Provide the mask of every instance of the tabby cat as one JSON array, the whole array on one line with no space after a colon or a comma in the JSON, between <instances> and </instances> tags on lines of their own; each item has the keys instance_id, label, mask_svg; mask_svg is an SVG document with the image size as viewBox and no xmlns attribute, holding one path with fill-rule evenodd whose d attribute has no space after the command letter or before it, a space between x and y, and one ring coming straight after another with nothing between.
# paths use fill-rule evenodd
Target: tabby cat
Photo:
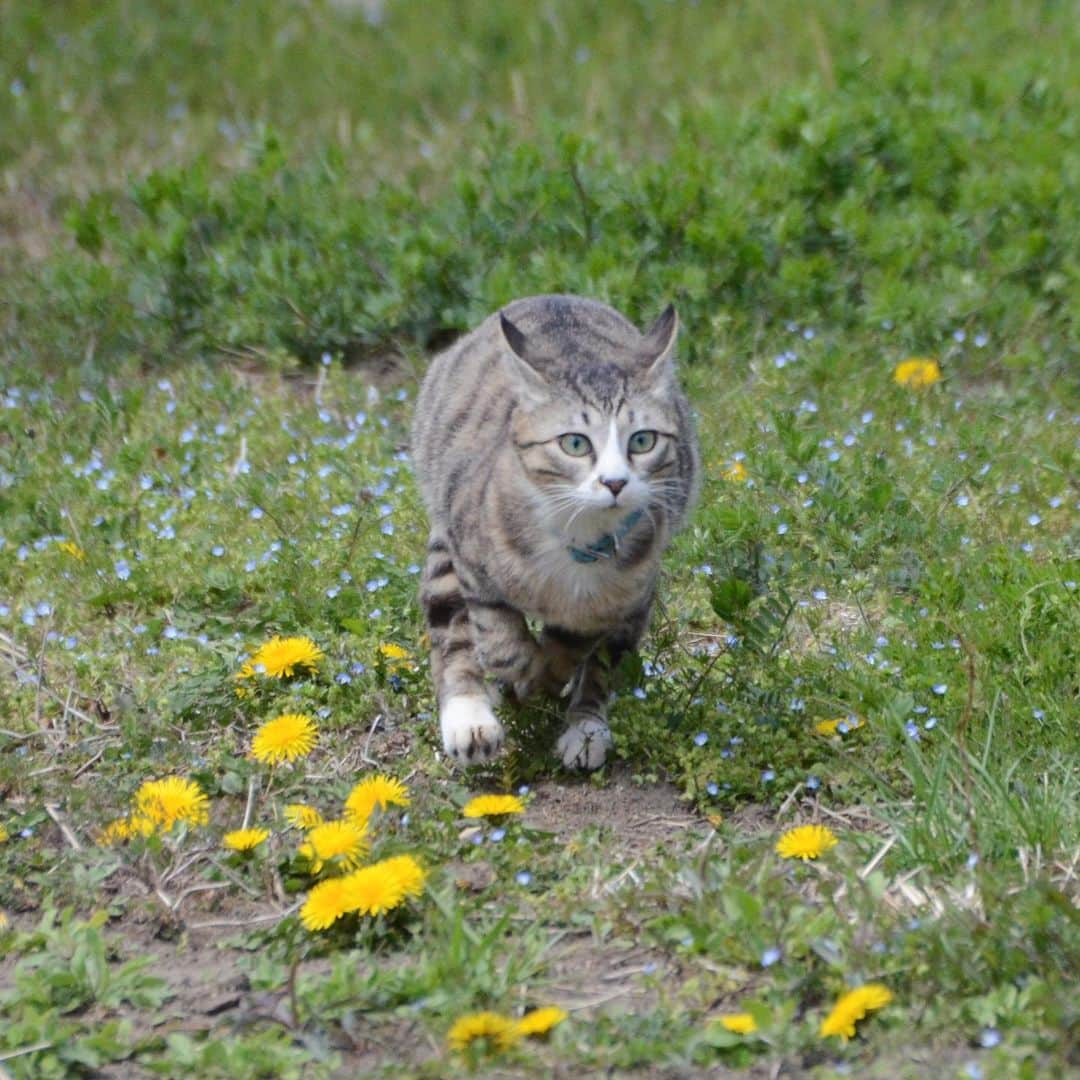
<instances>
[{"instance_id":1,"label":"tabby cat","mask_svg":"<svg viewBox=\"0 0 1080 1080\"><path fill-rule=\"evenodd\" d=\"M554 295L517 299L433 360L418 397L413 432L413 461L431 524L420 595L429 630L443 744L447 753L464 764L486 760L501 749L504 729L493 711L504 688L521 700L539 690L568 695L567 725L556 746L563 764L592 770L601 766L612 741L606 721L609 668L637 644L647 625L663 551L684 519L697 493L699 460L688 404L677 384L673 355L679 320L670 305L644 335L613 308L587 299ZM543 624L537 641L526 618Z\"/></svg>"}]
</instances>

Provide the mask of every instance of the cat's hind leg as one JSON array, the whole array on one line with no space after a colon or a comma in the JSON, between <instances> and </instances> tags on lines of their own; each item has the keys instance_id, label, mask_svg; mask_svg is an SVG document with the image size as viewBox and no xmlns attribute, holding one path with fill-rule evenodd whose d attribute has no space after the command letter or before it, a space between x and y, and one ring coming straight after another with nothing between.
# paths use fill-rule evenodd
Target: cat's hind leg
<instances>
[{"instance_id":1,"label":"cat's hind leg","mask_svg":"<svg viewBox=\"0 0 1080 1080\"><path fill-rule=\"evenodd\" d=\"M519 702L525 701L543 684L545 673L545 659L521 612L505 602L470 596L467 601L471 631L479 660L486 673L500 684L510 688Z\"/></svg>"},{"instance_id":2,"label":"cat's hind leg","mask_svg":"<svg viewBox=\"0 0 1080 1080\"><path fill-rule=\"evenodd\" d=\"M446 537L432 533L421 583L420 596L431 640L431 665L438 703L442 741L447 754L461 764L474 764L488 760L500 751L503 743L503 727L494 712L473 640L468 608Z\"/></svg>"}]
</instances>

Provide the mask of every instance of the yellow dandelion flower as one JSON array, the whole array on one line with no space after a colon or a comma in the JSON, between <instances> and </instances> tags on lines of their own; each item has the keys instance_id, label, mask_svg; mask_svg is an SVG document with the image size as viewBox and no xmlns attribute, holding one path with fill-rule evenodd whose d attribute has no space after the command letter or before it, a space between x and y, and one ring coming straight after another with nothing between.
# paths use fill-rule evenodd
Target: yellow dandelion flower
<instances>
[{"instance_id":1,"label":"yellow dandelion flower","mask_svg":"<svg viewBox=\"0 0 1080 1080\"><path fill-rule=\"evenodd\" d=\"M397 882L404 896L418 896L422 893L428 872L410 855L402 855L383 860L375 865L380 867Z\"/></svg>"},{"instance_id":2,"label":"yellow dandelion flower","mask_svg":"<svg viewBox=\"0 0 1080 1080\"><path fill-rule=\"evenodd\" d=\"M98 835L97 842L99 846L109 846L126 841L132 835L130 822L128 818L119 818L107 824Z\"/></svg>"},{"instance_id":3,"label":"yellow dandelion flower","mask_svg":"<svg viewBox=\"0 0 1080 1080\"><path fill-rule=\"evenodd\" d=\"M538 1036L547 1034L556 1026L566 1020L569 1015L562 1009L555 1006L548 1006L532 1010L524 1015L517 1023L518 1034L522 1036Z\"/></svg>"},{"instance_id":4,"label":"yellow dandelion flower","mask_svg":"<svg viewBox=\"0 0 1080 1080\"><path fill-rule=\"evenodd\" d=\"M314 641L306 637L295 637L285 638L275 636L258 648L244 668L250 667L252 675L260 672L271 678L281 678L292 677L300 668L311 672L315 671L324 654Z\"/></svg>"},{"instance_id":5,"label":"yellow dandelion flower","mask_svg":"<svg viewBox=\"0 0 1080 1080\"><path fill-rule=\"evenodd\" d=\"M716 1017L716 1021L727 1030L736 1034L750 1034L757 1031L757 1024L751 1013L743 1012L742 1013L724 1014Z\"/></svg>"},{"instance_id":6,"label":"yellow dandelion flower","mask_svg":"<svg viewBox=\"0 0 1080 1080\"><path fill-rule=\"evenodd\" d=\"M250 662L245 662L241 667L234 677L235 681L239 684L235 687L236 696L242 698L250 696L252 692L243 682L254 678L256 673Z\"/></svg>"},{"instance_id":7,"label":"yellow dandelion flower","mask_svg":"<svg viewBox=\"0 0 1080 1080\"><path fill-rule=\"evenodd\" d=\"M520 814L524 812L525 807L521 798L511 795L487 795L476 797L470 800L463 809L463 815L467 818L475 818L513 814Z\"/></svg>"},{"instance_id":8,"label":"yellow dandelion flower","mask_svg":"<svg viewBox=\"0 0 1080 1080\"><path fill-rule=\"evenodd\" d=\"M252 743L251 754L258 761L269 764L291 761L310 753L316 742L318 731L315 721L309 715L297 713L286 713L266 722L258 729Z\"/></svg>"},{"instance_id":9,"label":"yellow dandelion flower","mask_svg":"<svg viewBox=\"0 0 1080 1080\"><path fill-rule=\"evenodd\" d=\"M6 842L9 838L9 833L7 829L2 825L0 825L0 843Z\"/></svg>"},{"instance_id":10,"label":"yellow dandelion flower","mask_svg":"<svg viewBox=\"0 0 1080 1080\"><path fill-rule=\"evenodd\" d=\"M838 1036L846 1041L854 1036L856 1023L869 1013L883 1008L893 1000L893 993L881 983L871 983L852 989L841 996L821 1025L819 1034L823 1037Z\"/></svg>"},{"instance_id":11,"label":"yellow dandelion flower","mask_svg":"<svg viewBox=\"0 0 1080 1080\"><path fill-rule=\"evenodd\" d=\"M315 885L310 892L300 912L300 919L307 930L314 931L326 929L350 911L348 897L343 878L333 878Z\"/></svg>"},{"instance_id":12,"label":"yellow dandelion flower","mask_svg":"<svg viewBox=\"0 0 1080 1080\"><path fill-rule=\"evenodd\" d=\"M913 357L898 364L894 369L893 380L897 385L915 389L923 388L934 384L942 378L942 371L936 359Z\"/></svg>"},{"instance_id":13,"label":"yellow dandelion flower","mask_svg":"<svg viewBox=\"0 0 1080 1080\"><path fill-rule=\"evenodd\" d=\"M148 820L157 829L167 831L179 821L194 826L207 824L209 818L208 799L195 782L178 776L171 776L155 781L144 782L135 794L133 801L134 812L132 819L140 818Z\"/></svg>"},{"instance_id":14,"label":"yellow dandelion flower","mask_svg":"<svg viewBox=\"0 0 1080 1080\"><path fill-rule=\"evenodd\" d=\"M369 845L365 828L352 821L334 820L321 823L308 831L306 842L300 846L299 851L312 862L312 872L317 873L328 863L347 868L353 868L367 852Z\"/></svg>"},{"instance_id":15,"label":"yellow dandelion flower","mask_svg":"<svg viewBox=\"0 0 1080 1080\"><path fill-rule=\"evenodd\" d=\"M825 736L831 736L838 733L843 734L853 731L864 725L864 720L854 715L844 717L822 720L815 724L815 731L819 734Z\"/></svg>"},{"instance_id":16,"label":"yellow dandelion flower","mask_svg":"<svg viewBox=\"0 0 1080 1080\"><path fill-rule=\"evenodd\" d=\"M501 1051L509 1049L519 1040L520 1036L517 1024L509 1018L490 1011L485 1011L461 1016L451 1027L447 1036L448 1045L452 1050L463 1051L479 1040L485 1040L490 1050Z\"/></svg>"},{"instance_id":17,"label":"yellow dandelion flower","mask_svg":"<svg viewBox=\"0 0 1080 1080\"><path fill-rule=\"evenodd\" d=\"M836 845L838 841L834 833L823 825L806 825L788 830L779 838L775 847L777 854L784 858L798 858L805 861L815 859Z\"/></svg>"},{"instance_id":18,"label":"yellow dandelion flower","mask_svg":"<svg viewBox=\"0 0 1080 1080\"><path fill-rule=\"evenodd\" d=\"M155 823L150 818L140 815L131 816L114 820L104 827L98 835L97 842L100 846L109 846L127 841L138 836L145 837L151 835L156 829Z\"/></svg>"},{"instance_id":19,"label":"yellow dandelion flower","mask_svg":"<svg viewBox=\"0 0 1080 1080\"><path fill-rule=\"evenodd\" d=\"M376 807L384 810L390 805L405 807L410 806L410 797L404 784L397 780L378 773L361 781L353 787L345 802L345 813L347 817L362 821L367 821Z\"/></svg>"},{"instance_id":20,"label":"yellow dandelion flower","mask_svg":"<svg viewBox=\"0 0 1080 1080\"><path fill-rule=\"evenodd\" d=\"M322 814L315 808L301 803L287 804L283 812L284 818L288 825L295 828L310 829L323 823Z\"/></svg>"},{"instance_id":21,"label":"yellow dandelion flower","mask_svg":"<svg viewBox=\"0 0 1080 1080\"><path fill-rule=\"evenodd\" d=\"M731 482L742 483L747 481L749 477L748 471L741 461L735 461L731 466L722 473L723 478Z\"/></svg>"},{"instance_id":22,"label":"yellow dandelion flower","mask_svg":"<svg viewBox=\"0 0 1080 1080\"><path fill-rule=\"evenodd\" d=\"M86 555L85 551L76 543L70 540L66 540L57 543L58 549L73 558L79 561L85 561Z\"/></svg>"},{"instance_id":23,"label":"yellow dandelion flower","mask_svg":"<svg viewBox=\"0 0 1080 1080\"><path fill-rule=\"evenodd\" d=\"M224 847L237 852L247 852L252 850L267 839L270 835L270 830L262 828L249 828L231 831L225 834L222 841Z\"/></svg>"},{"instance_id":24,"label":"yellow dandelion flower","mask_svg":"<svg viewBox=\"0 0 1080 1080\"><path fill-rule=\"evenodd\" d=\"M405 899L405 892L400 874L380 863L376 863L351 872L342 879L346 886L348 910L364 915L375 916L398 907Z\"/></svg>"},{"instance_id":25,"label":"yellow dandelion flower","mask_svg":"<svg viewBox=\"0 0 1080 1080\"><path fill-rule=\"evenodd\" d=\"M384 643L379 645L378 651L386 663L386 670L392 674L402 671L408 671L415 670L415 663L411 660L409 651L403 647L394 643Z\"/></svg>"}]
</instances>

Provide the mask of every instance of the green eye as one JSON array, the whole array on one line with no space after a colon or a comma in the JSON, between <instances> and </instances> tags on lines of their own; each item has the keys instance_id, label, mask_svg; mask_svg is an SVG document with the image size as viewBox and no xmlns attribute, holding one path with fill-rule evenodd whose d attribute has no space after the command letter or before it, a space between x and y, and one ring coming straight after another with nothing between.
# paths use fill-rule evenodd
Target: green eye
<instances>
[{"instance_id":1,"label":"green eye","mask_svg":"<svg viewBox=\"0 0 1080 1080\"><path fill-rule=\"evenodd\" d=\"M558 440L560 448L568 455L574 457L583 457L592 451L592 445L587 436L577 433L570 433L560 436Z\"/></svg>"},{"instance_id":2,"label":"green eye","mask_svg":"<svg viewBox=\"0 0 1080 1080\"><path fill-rule=\"evenodd\" d=\"M649 430L642 430L631 435L628 445L628 450L630 454L641 454L646 453L653 449L657 442L657 432Z\"/></svg>"}]
</instances>

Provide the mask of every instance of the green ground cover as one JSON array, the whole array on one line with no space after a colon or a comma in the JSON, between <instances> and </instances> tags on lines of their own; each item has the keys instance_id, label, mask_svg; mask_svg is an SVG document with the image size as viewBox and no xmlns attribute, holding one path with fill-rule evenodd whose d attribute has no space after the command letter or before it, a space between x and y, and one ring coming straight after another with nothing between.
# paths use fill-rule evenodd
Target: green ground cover
<instances>
[{"instance_id":1,"label":"green ground cover","mask_svg":"<svg viewBox=\"0 0 1080 1080\"><path fill-rule=\"evenodd\" d=\"M1077 1069L1078 666L1077 464L1080 151L1076 4L697 5L641 2L623 5L286 4L226 10L215 4L0 5L0 913L0 1076L272 1076L580 1073L1031 1077ZM555 289L602 297L644 325L671 298L683 316L683 376L698 414L707 474L699 511L667 556L661 606L612 712L617 762L590 779L560 774L549 755L558 714L543 704L512 716L509 753L492 767L455 774L439 754L416 589L425 525L404 452L413 399L428 355L512 296ZM301 801L336 819L353 784L378 772L405 781L411 802L372 817L365 863L409 853L428 871L423 893L387 911L306 929L301 907L314 885L346 869L305 859L284 807ZM143 784L170 775L196 782L208 816L111 845L100 841ZM454 1021L485 1009L510 1017L554 1003L570 1014L548 1037L447 1046ZM306 713L319 727L312 754L273 766L251 756L254 732L278 713ZM277 635L310 637L323 656L289 678L236 678L258 647ZM882 983L893 997L847 1041L819 1030L846 987ZM774 849L781 832L809 822L830 827L839 842L812 862L784 859ZM524 791L525 813L491 821L462 816L472 794ZM896 384L897 364L933 357L943 376L924 388ZM271 833L248 855L221 846L242 824ZM752 1017L754 1032L724 1027L732 1013Z\"/></svg>"}]
</instances>

